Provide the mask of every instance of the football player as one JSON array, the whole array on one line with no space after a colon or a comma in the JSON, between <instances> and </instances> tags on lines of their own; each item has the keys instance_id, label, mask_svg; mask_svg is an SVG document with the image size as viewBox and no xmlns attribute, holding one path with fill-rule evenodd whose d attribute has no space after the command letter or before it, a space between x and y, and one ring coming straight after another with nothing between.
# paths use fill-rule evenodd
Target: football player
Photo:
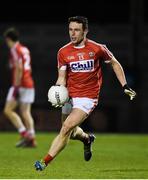
<instances>
[{"instance_id":1,"label":"football player","mask_svg":"<svg viewBox=\"0 0 148 180\"><path fill-rule=\"evenodd\" d=\"M87 18L79 16L74 17L70 17L68 22L69 26L69 34L71 42L67 44L59 50L57 58L58 60L58 77L56 85L63 85L67 87L71 98L71 105L66 103L62 109L63 115L63 123L60 131L56 138L53 141L47 155L40 161L35 162L35 166L36 170L41 170L45 169L50 162L65 148L70 138L77 139L83 142L84 146L84 159L88 161L92 158L92 153L91 146L94 141L95 137L93 134L88 134L83 131L79 126L82 122L86 120L87 118L97 105L99 97L101 87L102 83L102 75L101 66L102 62L106 63L111 65L122 87L125 94L129 96L130 100L134 99L137 93L131 89L127 84L127 83L123 69L121 65L114 56L107 48L106 46L95 42L85 37L87 36L88 30L88 22ZM54 106L61 106L61 104L54 104Z\"/></svg>"},{"instance_id":2,"label":"football player","mask_svg":"<svg viewBox=\"0 0 148 180\"><path fill-rule=\"evenodd\" d=\"M26 47L20 43L19 38L19 33L17 29L13 28L8 28L4 33L5 42L10 50L10 54L9 63L11 71L11 86L9 89L5 104L4 111L5 114L12 123L15 126L19 133L21 138L19 142L16 145L16 147L34 147L36 146L35 135L34 125L34 121L31 114L31 105L34 101L35 91L34 86L34 82L32 76L31 61L30 52L27 47ZM20 114L20 115L15 111L17 106L18 108L19 106ZM24 124L22 120L22 118L24 120Z\"/></svg>"}]
</instances>

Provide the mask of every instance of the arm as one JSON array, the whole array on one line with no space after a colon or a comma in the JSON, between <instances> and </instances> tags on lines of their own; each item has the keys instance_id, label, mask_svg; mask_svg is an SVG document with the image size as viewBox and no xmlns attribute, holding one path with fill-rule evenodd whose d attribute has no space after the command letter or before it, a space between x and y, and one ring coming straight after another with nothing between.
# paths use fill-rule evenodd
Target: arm
<instances>
[{"instance_id":1,"label":"arm","mask_svg":"<svg viewBox=\"0 0 148 180\"><path fill-rule=\"evenodd\" d=\"M23 66L21 61L16 61L15 66L14 79L14 86L18 87L19 85L20 87L23 72Z\"/></svg>"},{"instance_id":2,"label":"arm","mask_svg":"<svg viewBox=\"0 0 148 180\"><path fill-rule=\"evenodd\" d=\"M14 75L13 90L13 96L15 99L18 95L18 92L20 84L21 84L21 80L23 72L22 61L21 63L17 61L16 61L14 65L15 70L14 71Z\"/></svg>"},{"instance_id":3,"label":"arm","mask_svg":"<svg viewBox=\"0 0 148 180\"><path fill-rule=\"evenodd\" d=\"M116 57L113 57L110 62L115 73L117 78L122 86L125 94L127 94L130 98L130 100L133 100L136 96L136 92L132 90L132 89L128 87L124 72L124 71L121 65L115 58Z\"/></svg>"},{"instance_id":4,"label":"arm","mask_svg":"<svg viewBox=\"0 0 148 180\"><path fill-rule=\"evenodd\" d=\"M107 48L106 46L103 46L101 47L102 57L106 63L110 63L111 64L113 69L115 73L117 78L122 86L125 94L129 96L131 101L132 100L136 97L136 92L132 90L132 89L128 87L127 83L123 69L121 65L113 55Z\"/></svg>"},{"instance_id":5,"label":"arm","mask_svg":"<svg viewBox=\"0 0 148 180\"><path fill-rule=\"evenodd\" d=\"M66 77L67 73L66 70L63 70L59 69L58 72L58 78L56 84L57 85L61 85L66 86Z\"/></svg>"},{"instance_id":6,"label":"arm","mask_svg":"<svg viewBox=\"0 0 148 180\"><path fill-rule=\"evenodd\" d=\"M58 78L56 82L56 85L54 86L66 86L67 76L67 66L65 62L64 61L64 57L62 53L60 52L62 51L59 51L57 56L58 64ZM65 104L52 104L52 106L57 107L61 107Z\"/></svg>"},{"instance_id":7,"label":"arm","mask_svg":"<svg viewBox=\"0 0 148 180\"><path fill-rule=\"evenodd\" d=\"M117 78L122 86L123 87L125 87L123 86L127 84L127 83L123 69L121 65L115 58L116 57L113 57L110 62L115 73Z\"/></svg>"},{"instance_id":8,"label":"arm","mask_svg":"<svg viewBox=\"0 0 148 180\"><path fill-rule=\"evenodd\" d=\"M66 68L61 67L60 69L59 67L58 74L58 78L56 82L56 85L54 86L66 86L66 77L67 73ZM51 105L57 108L57 107L61 107L65 104L53 104ZM54 87L53 85L51 88Z\"/></svg>"}]
</instances>

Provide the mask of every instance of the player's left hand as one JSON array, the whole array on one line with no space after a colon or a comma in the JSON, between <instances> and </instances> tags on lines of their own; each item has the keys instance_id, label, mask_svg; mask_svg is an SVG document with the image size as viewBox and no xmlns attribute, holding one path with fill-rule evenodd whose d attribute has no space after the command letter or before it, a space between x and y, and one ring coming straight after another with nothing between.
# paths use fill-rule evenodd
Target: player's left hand
<instances>
[{"instance_id":1,"label":"player's left hand","mask_svg":"<svg viewBox=\"0 0 148 180\"><path fill-rule=\"evenodd\" d=\"M130 97L130 100L133 100L136 96L137 95L135 91L130 88L129 87L126 83L123 87L124 91L124 93Z\"/></svg>"}]
</instances>

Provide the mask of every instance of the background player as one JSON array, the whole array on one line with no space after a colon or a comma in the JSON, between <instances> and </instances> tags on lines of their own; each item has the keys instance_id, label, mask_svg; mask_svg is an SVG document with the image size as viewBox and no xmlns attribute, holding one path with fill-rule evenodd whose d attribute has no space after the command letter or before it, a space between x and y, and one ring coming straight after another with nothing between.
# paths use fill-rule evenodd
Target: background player
<instances>
[{"instance_id":1,"label":"background player","mask_svg":"<svg viewBox=\"0 0 148 180\"><path fill-rule=\"evenodd\" d=\"M31 71L32 73L31 66L31 60L30 53L27 47L23 46L19 41L19 32L14 28L8 28L4 33L5 42L10 50L10 57L9 62L11 71L12 79L12 83L7 96L6 103L4 108L4 112L5 114L12 123L17 129L21 136L21 137L20 141L16 144L16 147L34 147L36 146L35 135L34 125L34 121L31 115L31 105L34 101L35 92L34 87L34 82L32 78ZM19 106L19 109L21 117L15 111L17 106ZM23 124L22 120L23 118L24 122Z\"/></svg>"},{"instance_id":2,"label":"background player","mask_svg":"<svg viewBox=\"0 0 148 180\"><path fill-rule=\"evenodd\" d=\"M98 102L99 94L102 83L102 76L101 67L102 61L111 65L124 91L130 98L132 100L136 95L135 91L134 91L128 87L123 69L120 64L109 50L103 45L95 42L86 38L88 31L88 23L87 18L79 16L69 18L69 33L71 42L66 45L59 50L58 55L58 65L59 73L58 78L56 84L61 85L67 86L71 99L72 106L72 110L66 119L63 123L62 127L59 134L57 136L53 141L47 155L40 161L35 162L35 166L36 170L42 170L63 150L67 144L70 137L73 133L73 137L80 140L84 142L84 156L85 160L90 160L92 155L91 149L91 145L94 140L94 135L90 134L86 134L79 126L88 116L93 110L96 106ZM63 114L65 114L64 109L67 110L66 104L63 109ZM54 104L55 107L62 105L60 104Z\"/></svg>"}]
</instances>

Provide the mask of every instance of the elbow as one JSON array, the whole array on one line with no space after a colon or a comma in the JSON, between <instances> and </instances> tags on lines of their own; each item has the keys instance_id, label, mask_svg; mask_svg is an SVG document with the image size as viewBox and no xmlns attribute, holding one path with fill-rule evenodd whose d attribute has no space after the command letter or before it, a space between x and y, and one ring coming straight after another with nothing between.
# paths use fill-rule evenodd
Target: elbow
<instances>
[{"instance_id":1,"label":"elbow","mask_svg":"<svg viewBox=\"0 0 148 180\"><path fill-rule=\"evenodd\" d=\"M121 64L117 61L113 61L115 62L111 62L113 63L111 64L114 70L115 67L116 68L121 68Z\"/></svg>"}]
</instances>

